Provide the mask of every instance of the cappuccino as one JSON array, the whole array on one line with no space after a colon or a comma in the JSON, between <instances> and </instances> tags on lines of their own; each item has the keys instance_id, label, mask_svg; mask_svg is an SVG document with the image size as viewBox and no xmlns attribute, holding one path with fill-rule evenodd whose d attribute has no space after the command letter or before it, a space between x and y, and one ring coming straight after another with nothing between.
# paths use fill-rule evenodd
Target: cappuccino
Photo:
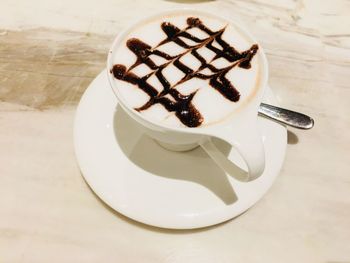
<instances>
[{"instance_id":1,"label":"cappuccino","mask_svg":"<svg viewBox=\"0 0 350 263\"><path fill-rule=\"evenodd\" d=\"M154 122L173 127L200 127L217 123L227 118L253 96L259 83L259 60L256 54L259 50L259 46L253 42L231 23L223 19L199 13L187 14L175 13L170 15L163 16L144 21L133 28L113 51L113 68L110 69L119 92L126 105L141 113L146 118Z\"/></svg>"}]
</instances>

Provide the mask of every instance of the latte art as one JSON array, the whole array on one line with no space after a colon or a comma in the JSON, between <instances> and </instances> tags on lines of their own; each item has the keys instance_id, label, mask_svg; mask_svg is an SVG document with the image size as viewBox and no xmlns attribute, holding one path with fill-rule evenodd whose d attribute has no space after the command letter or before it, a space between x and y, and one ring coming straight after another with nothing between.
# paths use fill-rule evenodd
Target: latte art
<instances>
[{"instance_id":1,"label":"latte art","mask_svg":"<svg viewBox=\"0 0 350 263\"><path fill-rule=\"evenodd\" d=\"M136 58L131 65L118 63L118 56L116 56L116 63L111 70L116 80L132 85L124 88L120 83L120 88L124 90L126 100L134 95L126 93L125 88L134 89L136 88L148 96L142 99L142 104L131 106L142 114L148 112L147 116L156 121L162 121L167 124L180 126L197 127L203 124L211 124L206 118L213 119L214 111L210 114L210 108L215 109L215 106L209 104L218 102L218 94L225 102L225 109L214 116L218 119L224 117L234 110L233 104L239 103L241 97L240 84L247 81L243 78L251 78L248 85L250 90L256 85L257 69L255 68L252 76L242 74L242 70L249 71L251 67L251 62L258 50L258 45L254 44L247 49L240 51L227 41L224 37L226 30L230 25L226 24L216 30L212 29L197 17L182 17L186 24L181 28L173 23L165 21L157 24L165 38L152 46L140 38L143 36L128 38L125 43L127 49L133 53ZM179 122L166 120L173 118L175 115ZM238 69L242 69L237 74L231 72ZM228 109L232 103L232 110ZM172 46L166 50L170 43ZM137 101L129 104L137 104ZM213 90L208 92L208 88ZM218 109L222 105L217 105Z\"/></svg>"}]
</instances>

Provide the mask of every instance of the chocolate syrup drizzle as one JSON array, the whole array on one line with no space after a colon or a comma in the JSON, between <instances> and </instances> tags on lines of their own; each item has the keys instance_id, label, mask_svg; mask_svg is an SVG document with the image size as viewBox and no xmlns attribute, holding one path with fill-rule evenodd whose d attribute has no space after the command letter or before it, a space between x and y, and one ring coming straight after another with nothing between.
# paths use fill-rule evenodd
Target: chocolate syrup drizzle
<instances>
[{"instance_id":1,"label":"chocolate syrup drizzle","mask_svg":"<svg viewBox=\"0 0 350 263\"><path fill-rule=\"evenodd\" d=\"M134 64L127 69L126 66L119 64L114 65L111 71L116 79L122 80L135 85L149 95L150 98L147 103L135 110L140 111L145 110L153 105L158 103L165 107L169 112L174 112L181 122L188 127L195 127L200 126L203 121L202 115L194 106L191 102L197 91L187 95L181 94L175 87L193 78L208 80L210 85L219 92L227 99L236 103L240 98L240 94L230 81L226 78L226 74L235 66L246 69L251 67L251 61L258 49L258 45L254 44L247 51L239 52L222 39L226 27L214 32L204 25L199 18L189 17L187 20L187 27L182 30L170 23L164 21L161 25L161 28L167 37L153 48L139 39L132 38L127 41L127 47L135 54L137 58ZM172 86L161 72L171 63L186 75L183 78ZM175 56L170 55L157 49L160 46L169 42L173 42L187 50L182 53ZM191 69L180 61L181 57L190 52L202 64L197 70ZM141 64L145 64L153 71L142 77L137 77L131 70ZM200 47L205 47L214 52L215 56L211 61L207 62L197 51ZM151 85L146 82L154 73L163 87L163 91L159 92ZM223 58L230 62L229 66L219 69L212 65L211 62L219 58ZM200 39L186 31L192 28L197 28L209 35L207 38ZM156 55L168 61L163 64L158 66L151 60L150 55ZM180 38L186 38L196 43L190 46ZM208 75L199 72L207 68L213 73ZM216 48L212 45L215 40L223 49ZM171 100L164 95L169 94L175 101Z\"/></svg>"}]
</instances>

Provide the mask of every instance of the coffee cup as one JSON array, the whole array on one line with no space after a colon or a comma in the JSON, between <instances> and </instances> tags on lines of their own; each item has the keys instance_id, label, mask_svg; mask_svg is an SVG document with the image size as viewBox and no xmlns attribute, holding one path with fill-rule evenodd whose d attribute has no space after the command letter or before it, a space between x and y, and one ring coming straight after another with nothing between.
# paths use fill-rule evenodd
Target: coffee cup
<instances>
[{"instance_id":1,"label":"coffee cup","mask_svg":"<svg viewBox=\"0 0 350 263\"><path fill-rule=\"evenodd\" d=\"M251 181L257 178L263 173L265 165L265 155L263 141L257 123L258 109L267 86L268 70L266 57L261 47L248 31L230 19L219 17L211 13L188 9L182 9L163 12L137 21L119 34L114 41L108 55L107 64L109 83L121 106L126 113L143 127L144 132L166 149L174 151L187 151L201 146L214 161L225 171L240 180ZM240 154L246 165L247 170L243 177L237 173L237 165L227 158L213 143L213 138L218 138L228 143Z\"/></svg>"}]
</instances>

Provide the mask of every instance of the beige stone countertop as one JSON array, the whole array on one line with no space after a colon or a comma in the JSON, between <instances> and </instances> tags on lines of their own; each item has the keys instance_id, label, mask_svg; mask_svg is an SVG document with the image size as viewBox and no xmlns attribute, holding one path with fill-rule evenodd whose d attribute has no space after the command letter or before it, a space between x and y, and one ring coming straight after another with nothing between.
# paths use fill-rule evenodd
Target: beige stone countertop
<instances>
[{"instance_id":1,"label":"beige stone countertop","mask_svg":"<svg viewBox=\"0 0 350 263\"><path fill-rule=\"evenodd\" d=\"M350 262L350 12L350 2L346 0L221 0L217 1L153 0L142 1L120 0L60 0L1 0L0 5L0 258L0 263L39 262L245 262ZM74 154L73 143L73 125L75 110L81 96L95 76L104 69L107 51L115 35L139 15L186 5L231 16L249 28L263 46L267 54L270 68L270 85L282 105L293 110L301 111L314 117L316 125L311 131L290 130L285 161L280 174L269 191L255 206L239 217L224 224L199 230L181 231L157 229L130 220L110 209L94 195L81 176Z\"/></svg>"}]
</instances>

